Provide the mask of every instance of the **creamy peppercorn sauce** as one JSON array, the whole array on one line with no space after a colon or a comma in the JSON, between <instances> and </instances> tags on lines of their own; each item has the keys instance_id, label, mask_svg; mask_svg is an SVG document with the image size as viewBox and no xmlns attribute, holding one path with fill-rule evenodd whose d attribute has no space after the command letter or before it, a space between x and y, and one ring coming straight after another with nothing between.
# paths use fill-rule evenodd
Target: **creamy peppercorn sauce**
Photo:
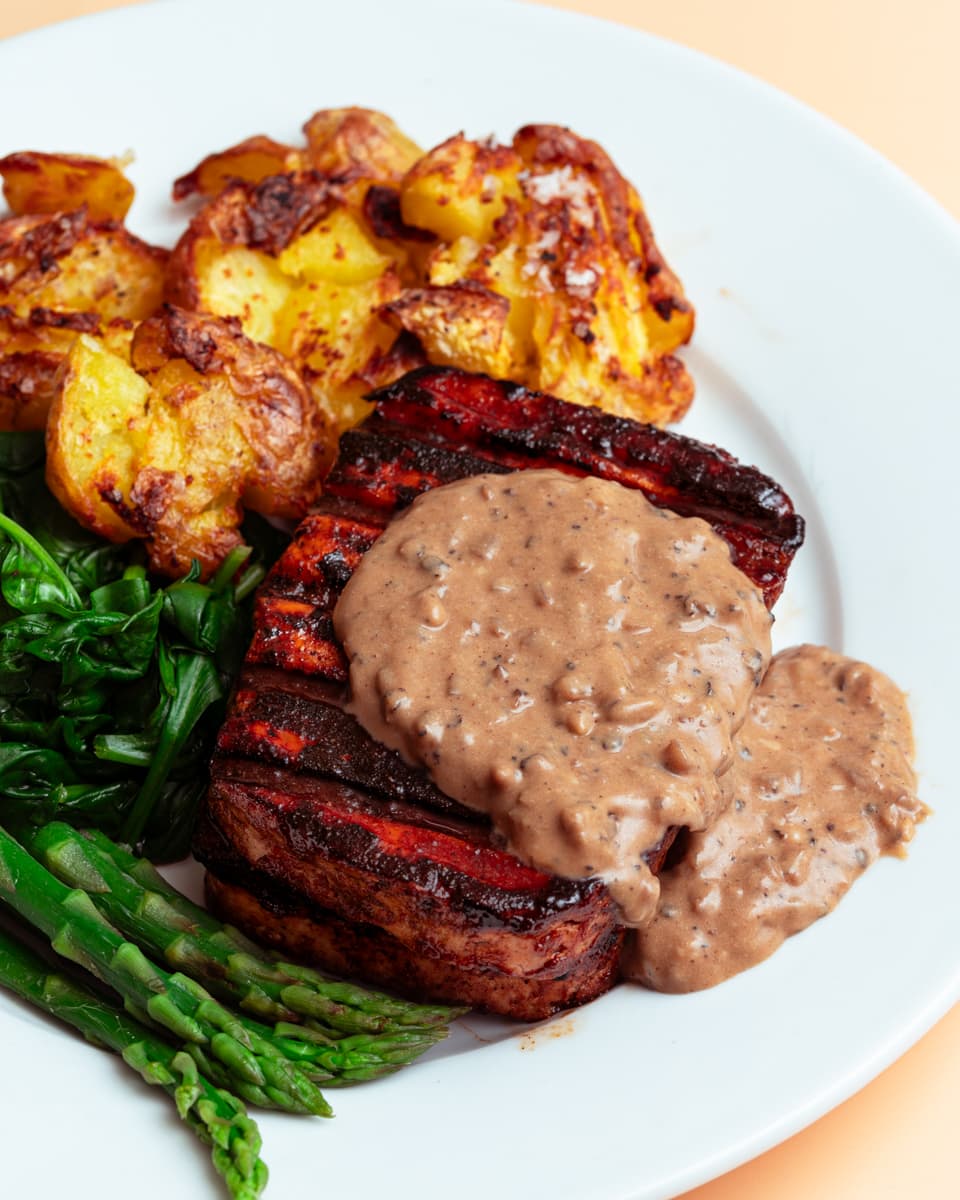
<instances>
[{"instance_id":1,"label":"creamy peppercorn sauce","mask_svg":"<svg viewBox=\"0 0 960 1200\"><path fill-rule=\"evenodd\" d=\"M559 876L603 878L630 932L624 956L624 975L659 989L680 991L709 986L767 956L784 939L830 909L870 860L908 840L925 811L913 794L910 723L902 696L890 681L870 668L808 646L779 656L769 673L771 619L759 590L731 562L728 546L706 522L653 507L641 493L612 482L532 469L508 475L476 476L427 492L390 524L349 581L335 610L334 625L350 663L351 710L371 735L425 769L444 793L489 815L511 851L528 863ZM672 825L692 830L683 861L656 880L643 859Z\"/></svg>"},{"instance_id":2,"label":"creamy peppercorn sauce","mask_svg":"<svg viewBox=\"0 0 960 1200\"><path fill-rule=\"evenodd\" d=\"M912 729L903 696L890 679L872 667L820 647L807 645L780 652L772 661L739 734L734 762L720 780L726 803L724 814L707 830L690 834L682 862L664 875L656 918L628 942L623 961L624 974L658 990L683 993L711 986L767 958L790 936L832 910L859 875L883 853L901 853L928 809L915 796Z\"/></svg>"},{"instance_id":3,"label":"creamy peppercorn sauce","mask_svg":"<svg viewBox=\"0 0 960 1200\"><path fill-rule=\"evenodd\" d=\"M643 925L654 913L659 887L641 855L657 845L670 825L702 828L718 816L723 802L716 773L732 761L732 740L769 658L771 619L759 591L731 562L728 547L703 520L680 517L652 506L642 494L608 481L533 470L510 474L473 477L424 494L390 526L364 558L335 608L334 625L349 658L352 711L374 737L425 767L441 791L489 815L514 854L543 870L568 877L602 877L628 925Z\"/></svg>"}]
</instances>

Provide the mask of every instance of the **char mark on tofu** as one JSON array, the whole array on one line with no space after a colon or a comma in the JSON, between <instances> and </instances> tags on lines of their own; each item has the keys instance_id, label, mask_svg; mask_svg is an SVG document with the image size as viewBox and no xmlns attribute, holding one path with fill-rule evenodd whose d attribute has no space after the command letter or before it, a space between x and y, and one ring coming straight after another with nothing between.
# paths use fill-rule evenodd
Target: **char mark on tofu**
<instances>
[{"instance_id":1,"label":"char mark on tofu","mask_svg":"<svg viewBox=\"0 0 960 1200\"><path fill-rule=\"evenodd\" d=\"M373 414L343 441L318 509L304 520L260 590L246 665L221 734L195 851L208 868L209 899L225 916L286 951L403 992L532 1020L599 996L615 983L622 935L616 907L598 880L560 880L525 865L498 845L485 818L446 796L419 770L366 734L346 708L347 663L332 627L332 613L345 583L392 517L422 491L475 474L543 466L602 477L642 490L653 503L707 519L729 543L734 560L773 605L804 530L789 499L774 481L720 451L679 435L452 368L424 368L373 394ZM676 830L647 855L651 869L659 871Z\"/></svg>"}]
</instances>

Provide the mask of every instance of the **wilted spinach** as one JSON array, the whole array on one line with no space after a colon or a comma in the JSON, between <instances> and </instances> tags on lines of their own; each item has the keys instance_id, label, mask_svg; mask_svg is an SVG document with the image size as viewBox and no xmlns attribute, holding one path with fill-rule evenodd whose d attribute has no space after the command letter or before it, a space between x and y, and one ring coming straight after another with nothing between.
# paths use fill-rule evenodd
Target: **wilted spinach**
<instances>
[{"instance_id":1,"label":"wilted spinach","mask_svg":"<svg viewBox=\"0 0 960 1200\"><path fill-rule=\"evenodd\" d=\"M206 781L206 766L227 693L247 640L249 597L264 568L247 566L248 549L235 550L211 582L201 584L196 566L182 581L156 588L147 577L138 547L107 544L73 522L44 486L42 438L34 434L2 433L0 437L0 822L13 829L57 819L95 826L160 860L180 857L188 848L194 815Z\"/></svg>"}]
</instances>

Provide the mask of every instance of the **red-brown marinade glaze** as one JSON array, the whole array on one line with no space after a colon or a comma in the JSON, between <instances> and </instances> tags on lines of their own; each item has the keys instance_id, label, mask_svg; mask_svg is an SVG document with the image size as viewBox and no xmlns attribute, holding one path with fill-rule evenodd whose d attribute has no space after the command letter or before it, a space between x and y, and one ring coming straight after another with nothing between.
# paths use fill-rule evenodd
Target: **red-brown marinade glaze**
<instances>
[{"instance_id":1,"label":"red-brown marinade glaze","mask_svg":"<svg viewBox=\"0 0 960 1200\"><path fill-rule=\"evenodd\" d=\"M626 977L667 992L687 992L709 987L767 958L789 937L831 911L856 879L880 854L900 854L928 810L915 794L912 731L904 697L888 677L868 665L816 646L799 646L776 655L758 691L737 740L737 756L720 783L728 803L725 813L705 832L691 833L682 862L662 876L658 912L649 926L630 935L622 964Z\"/></svg>"},{"instance_id":2,"label":"red-brown marinade glaze","mask_svg":"<svg viewBox=\"0 0 960 1200\"><path fill-rule=\"evenodd\" d=\"M605 480L533 470L474 477L425 493L390 526L363 558L336 607L333 624L350 660L351 709L371 735L426 769L440 790L489 815L513 852L539 869L570 878L598 877L606 883L627 925L643 925L655 911L658 883L641 857L674 825L702 829L719 815L723 801L717 776L732 760L732 741L769 658L771 619L759 590L732 564L728 545L703 521L655 508L639 493Z\"/></svg>"}]
</instances>

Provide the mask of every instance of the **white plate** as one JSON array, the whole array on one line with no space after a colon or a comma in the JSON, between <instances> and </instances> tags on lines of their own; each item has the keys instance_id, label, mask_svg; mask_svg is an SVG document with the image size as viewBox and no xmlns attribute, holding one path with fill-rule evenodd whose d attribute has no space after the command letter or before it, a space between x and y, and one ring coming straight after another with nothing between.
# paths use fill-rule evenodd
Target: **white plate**
<instances>
[{"instance_id":1,"label":"white plate","mask_svg":"<svg viewBox=\"0 0 960 1200\"><path fill-rule=\"evenodd\" d=\"M212 0L130 8L0 44L3 147L137 154L132 226L147 237L171 241L183 220L167 201L169 182L209 151L257 131L296 141L299 123L319 107L358 103L384 109L425 146L459 129L507 136L528 120L565 123L601 141L645 196L660 243L699 310L695 347L686 355L700 392L683 431L718 442L779 478L809 521L809 535L779 608L778 641L821 640L885 667L912 695L924 798L937 810L904 862L882 861L836 912L760 967L708 993L676 999L625 987L528 1038L498 1022L471 1023L490 1043L461 1032L450 1049L377 1086L334 1095L339 1117L331 1124L265 1116L262 1123L275 1200L307 1194L409 1200L551 1197L555 1200L651 1200L674 1195L751 1157L803 1126L859 1088L921 1035L960 993L960 909L954 877L960 810L952 804L957 680L956 452L960 442L956 329L960 242L956 226L900 174L848 135L761 84L684 49L609 25L537 8L424 0L315 4L307 0ZM3 996L0 1001L4 1078L0 1091L5 1196L70 1195L78 1200L215 1195L218 1185L163 1096L148 1094L115 1059L94 1053Z\"/></svg>"}]
</instances>

